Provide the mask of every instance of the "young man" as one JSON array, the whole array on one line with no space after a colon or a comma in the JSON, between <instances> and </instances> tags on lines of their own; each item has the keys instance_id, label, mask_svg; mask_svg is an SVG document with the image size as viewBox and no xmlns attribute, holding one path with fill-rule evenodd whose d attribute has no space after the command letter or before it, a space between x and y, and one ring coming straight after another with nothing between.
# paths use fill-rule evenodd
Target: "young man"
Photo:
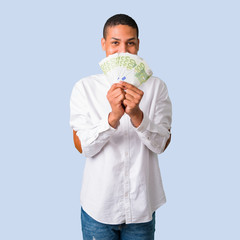
<instances>
[{"instance_id":1,"label":"young man","mask_svg":"<svg viewBox=\"0 0 240 240\"><path fill-rule=\"evenodd\" d=\"M152 77L138 88L125 82L111 84L103 73L82 79L75 84L72 93L70 105L71 113L70 124L74 131L75 146L86 158L81 195L81 215L83 236L84 240L97 239L121 239L150 240L154 239L155 223L155 210L165 203L165 196L162 184L157 155L165 150L170 141L171 115L171 104L165 83L158 78ZM107 20L105 24L101 44L107 56L119 52L127 52L136 55L139 49L138 28L136 22L129 16L122 14L117 14Z\"/></svg>"}]
</instances>

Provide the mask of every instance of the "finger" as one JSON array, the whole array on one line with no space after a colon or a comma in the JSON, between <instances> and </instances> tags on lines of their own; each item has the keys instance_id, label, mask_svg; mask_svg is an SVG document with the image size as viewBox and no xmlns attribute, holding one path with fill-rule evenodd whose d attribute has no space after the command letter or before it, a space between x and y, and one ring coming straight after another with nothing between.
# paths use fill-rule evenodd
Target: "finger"
<instances>
[{"instance_id":1,"label":"finger","mask_svg":"<svg viewBox=\"0 0 240 240\"><path fill-rule=\"evenodd\" d=\"M117 104L121 102L122 104L122 102L125 98L125 96L124 95L120 95L118 96L114 99L114 103Z\"/></svg>"},{"instance_id":2,"label":"finger","mask_svg":"<svg viewBox=\"0 0 240 240\"><path fill-rule=\"evenodd\" d=\"M130 108L128 109L132 109L136 107L136 104L131 101L130 101L126 99L124 99L123 102L124 106Z\"/></svg>"},{"instance_id":3,"label":"finger","mask_svg":"<svg viewBox=\"0 0 240 240\"><path fill-rule=\"evenodd\" d=\"M110 91L108 92L108 96L109 98L113 98L117 97L122 94L125 95L125 91L119 88L114 89L116 90Z\"/></svg>"},{"instance_id":4,"label":"finger","mask_svg":"<svg viewBox=\"0 0 240 240\"><path fill-rule=\"evenodd\" d=\"M126 94L130 95L137 99L139 101L140 101L143 95L141 92L140 94L130 89L127 89L126 92Z\"/></svg>"},{"instance_id":5,"label":"finger","mask_svg":"<svg viewBox=\"0 0 240 240\"><path fill-rule=\"evenodd\" d=\"M113 84L109 90L110 91L112 91L116 89L117 88L125 89L124 88L124 86L123 85L119 83L114 83L116 84Z\"/></svg>"},{"instance_id":6,"label":"finger","mask_svg":"<svg viewBox=\"0 0 240 240\"><path fill-rule=\"evenodd\" d=\"M122 86L124 86L125 89L129 89L143 95L143 91L142 91L133 85L126 82L121 81L120 84L121 82Z\"/></svg>"},{"instance_id":7,"label":"finger","mask_svg":"<svg viewBox=\"0 0 240 240\"><path fill-rule=\"evenodd\" d=\"M125 99L126 99L132 102L137 103L138 103L138 101L135 97L134 99L134 96L131 95L126 93L125 95Z\"/></svg>"}]
</instances>

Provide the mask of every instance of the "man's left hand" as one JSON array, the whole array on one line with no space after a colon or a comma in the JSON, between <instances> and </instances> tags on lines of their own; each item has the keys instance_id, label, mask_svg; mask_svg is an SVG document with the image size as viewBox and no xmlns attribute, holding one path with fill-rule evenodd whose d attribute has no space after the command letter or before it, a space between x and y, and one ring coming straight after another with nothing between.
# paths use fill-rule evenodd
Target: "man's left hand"
<instances>
[{"instance_id":1,"label":"man's left hand","mask_svg":"<svg viewBox=\"0 0 240 240\"><path fill-rule=\"evenodd\" d=\"M124 87L125 93L126 91L125 98L123 101L123 105L125 106L125 112L130 116L132 123L135 127L137 127L141 124L143 117L143 113L139 107L139 105L143 96L144 92L139 89L131 84L130 84L126 82L120 82Z\"/></svg>"}]
</instances>

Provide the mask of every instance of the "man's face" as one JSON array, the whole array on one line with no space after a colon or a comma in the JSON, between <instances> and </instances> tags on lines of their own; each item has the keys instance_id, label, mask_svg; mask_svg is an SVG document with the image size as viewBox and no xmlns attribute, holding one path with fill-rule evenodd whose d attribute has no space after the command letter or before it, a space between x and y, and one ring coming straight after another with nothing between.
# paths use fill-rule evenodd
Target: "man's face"
<instances>
[{"instance_id":1,"label":"man's face","mask_svg":"<svg viewBox=\"0 0 240 240\"><path fill-rule=\"evenodd\" d=\"M121 53L123 53L127 52L133 54L137 54L137 53L139 49L139 40L137 37L137 30L127 25L115 25L117 26L109 27L107 29L106 38L102 38L101 40L102 48L106 52L106 56L113 55L111 54L123 52Z\"/></svg>"}]
</instances>

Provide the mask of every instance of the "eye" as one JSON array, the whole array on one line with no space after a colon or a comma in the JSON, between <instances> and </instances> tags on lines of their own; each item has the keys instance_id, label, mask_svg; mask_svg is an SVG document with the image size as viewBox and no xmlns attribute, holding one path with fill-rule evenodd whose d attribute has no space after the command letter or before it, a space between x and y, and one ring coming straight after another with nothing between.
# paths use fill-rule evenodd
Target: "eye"
<instances>
[{"instance_id":1,"label":"eye","mask_svg":"<svg viewBox=\"0 0 240 240\"><path fill-rule=\"evenodd\" d=\"M132 46L135 45L135 42L128 42L128 45Z\"/></svg>"},{"instance_id":2,"label":"eye","mask_svg":"<svg viewBox=\"0 0 240 240\"><path fill-rule=\"evenodd\" d=\"M114 45L117 45L118 43L118 41L115 41L110 44Z\"/></svg>"}]
</instances>

